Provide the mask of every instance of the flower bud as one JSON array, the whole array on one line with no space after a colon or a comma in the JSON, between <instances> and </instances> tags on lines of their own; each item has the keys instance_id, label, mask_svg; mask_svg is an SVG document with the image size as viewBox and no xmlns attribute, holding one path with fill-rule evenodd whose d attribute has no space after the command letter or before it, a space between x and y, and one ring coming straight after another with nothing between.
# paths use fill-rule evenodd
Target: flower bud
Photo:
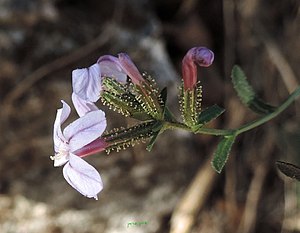
<instances>
[{"instance_id":1,"label":"flower bud","mask_svg":"<svg viewBox=\"0 0 300 233\"><path fill-rule=\"evenodd\" d=\"M134 84L139 85L144 81L144 79L141 74L138 70L137 68L130 58L126 53L119 53L118 55L119 61L122 67L125 72L131 79Z\"/></svg>"},{"instance_id":2,"label":"flower bud","mask_svg":"<svg viewBox=\"0 0 300 233\"><path fill-rule=\"evenodd\" d=\"M214 59L214 53L210 50L204 47L194 47L189 50L185 56L182 61L182 71L184 86L184 90L191 90L196 87L197 79L197 69L196 64L203 67L207 67L211 65Z\"/></svg>"}]
</instances>

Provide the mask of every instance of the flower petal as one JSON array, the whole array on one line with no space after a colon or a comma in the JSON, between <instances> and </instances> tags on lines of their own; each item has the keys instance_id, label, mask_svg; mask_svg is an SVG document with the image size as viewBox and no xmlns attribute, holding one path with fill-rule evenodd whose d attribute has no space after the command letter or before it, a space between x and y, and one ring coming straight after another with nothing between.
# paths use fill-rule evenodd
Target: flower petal
<instances>
[{"instance_id":1,"label":"flower petal","mask_svg":"<svg viewBox=\"0 0 300 233\"><path fill-rule=\"evenodd\" d=\"M70 152L76 151L77 149L81 148L86 145L93 141L97 138L101 136L105 129L107 124L106 121L105 114L102 110L98 110L96 111L92 111L81 117L70 124L64 129L63 133L65 137L69 143L69 146Z\"/></svg>"},{"instance_id":2,"label":"flower petal","mask_svg":"<svg viewBox=\"0 0 300 233\"><path fill-rule=\"evenodd\" d=\"M72 71L72 81L73 91L81 98L88 101L95 102L99 99L101 88L101 74L100 67L97 63L87 68L77 69Z\"/></svg>"},{"instance_id":3,"label":"flower petal","mask_svg":"<svg viewBox=\"0 0 300 233\"><path fill-rule=\"evenodd\" d=\"M85 161L79 157L73 154L70 154L70 158L69 163L66 164L63 169L63 175L67 182L75 189L83 195L89 198L95 198L97 201L97 195L103 188L103 184L100 175L96 169Z\"/></svg>"},{"instance_id":4,"label":"flower petal","mask_svg":"<svg viewBox=\"0 0 300 233\"><path fill-rule=\"evenodd\" d=\"M54 124L53 134L54 148L55 152L58 152L58 148L60 147L61 143L65 142L66 140L63 134L62 135L61 125L63 124L70 114L71 110L70 106L65 102L62 99L61 101L63 105L63 107L62 108L57 110L56 118Z\"/></svg>"},{"instance_id":5,"label":"flower petal","mask_svg":"<svg viewBox=\"0 0 300 233\"><path fill-rule=\"evenodd\" d=\"M125 84L127 80L127 75L122 68L122 67L119 61L116 57L109 55L104 55L99 58L97 62L99 64L101 72L101 77L108 77L115 78L117 82L123 83Z\"/></svg>"},{"instance_id":6,"label":"flower petal","mask_svg":"<svg viewBox=\"0 0 300 233\"><path fill-rule=\"evenodd\" d=\"M94 111L99 110L98 108L93 102L87 101L81 98L76 94L73 91L72 96L72 101L75 108L77 112L80 117L85 115L86 114L91 111Z\"/></svg>"},{"instance_id":7,"label":"flower petal","mask_svg":"<svg viewBox=\"0 0 300 233\"><path fill-rule=\"evenodd\" d=\"M130 58L126 53L119 53L118 55L119 61L123 69L126 73L131 79L134 84L139 85L144 81L144 79L139 71L133 62Z\"/></svg>"}]
</instances>

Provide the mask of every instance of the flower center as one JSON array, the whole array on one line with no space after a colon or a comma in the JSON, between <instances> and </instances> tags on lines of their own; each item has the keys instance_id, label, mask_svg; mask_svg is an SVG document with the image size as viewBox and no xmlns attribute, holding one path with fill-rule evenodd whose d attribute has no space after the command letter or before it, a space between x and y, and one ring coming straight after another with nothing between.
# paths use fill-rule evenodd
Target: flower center
<instances>
[{"instance_id":1,"label":"flower center","mask_svg":"<svg viewBox=\"0 0 300 233\"><path fill-rule=\"evenodd\" d=\"M54 160L54 165L55 167L60 166L64 164L69 161L69 146L68 144L64 142L59 146L58 150L55 154L54 156L50 156L50 159L53 160Z\"/></svg>"}]
</instances>

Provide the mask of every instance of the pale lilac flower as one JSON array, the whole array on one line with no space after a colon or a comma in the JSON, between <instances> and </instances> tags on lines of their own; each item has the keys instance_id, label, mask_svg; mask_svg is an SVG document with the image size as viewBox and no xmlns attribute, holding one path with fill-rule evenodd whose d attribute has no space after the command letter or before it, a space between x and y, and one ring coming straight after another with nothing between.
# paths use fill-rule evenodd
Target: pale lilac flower
<instances>
[{"instance_id":1,"label":"pale lilac flower","mask_svg":"<svg viewBox=\"0 0 300 233\"><path fill-rule=\"evenodd\" d=\"M54 165L55 167L64 165L63 172L64 177L70 185L84 196L97 199L97 194L103 189L103 184L100 176L96 169L74 153L100 137L106 128L106 120L104 112L100 110L92 111L89 112L84 115L70 124L62 131L61 126L66 120L70 114L71 110L68 104L62 101L63 107L57 110L56 118L54 124L54 130L53 135L55 156L51 157L54 161Z\"/></svg>"},{"instance_id":2,"label":"pale lilac flower","mask_svg":"<svg viewBox=\"0 0 300 233\"><path fill-rule=\"evenodd\" d=\"M135 65L130 58L126 53L118 53L118 58L110 55L105 55L100 57L97 62L99 65L101 69L101 76L104 77L110 77L115 78L118 82L122 83L126 83L127 77L128 76L129 76L133 83L137 85L141 85L139 84L144 81L143 77L142 76Z\"/></svg>"},{"instance_id":3,"label":"pale lilac flower","mask_svg":"<svg viewBox=\"0 0 300 233\"><path fill-rule=\"evenodd\" d=\"M86 114L91 111L94 111L99 110L98 108L93 102L85 100L81 98L76 94L73 92L71 97L72 99L73 104L80 118Z\"/></svg>"},{"instance_id":4,"label":"pale lilac flower","mask_svg":"<svg viewBox=\"0 0 300 233\"><path fill-rule=\"evenodd\" d=\"M127 81L127 75L122 66L118 58L110 55L104 55L99 58L97 62L99 65L101 72L101 77L108 77L113 78L118 82L125 84Z\"/></svg>"},{"instance_id":5,"label":"pale lilac flower","mask_svg":"<svg viewBox=\"0 0 300 233\"><path fill-rule=\"evenodd\" d=\"M211 65L214 59L214 53L210 50L204 47L194 47L189 50L185 56L182 61L182 72L184 84L184 89L187 90L192 90L195 86L197 82L197 68L196 64L203 67L207 67Z\"/></svg>"},{"instance_id":6,"label":"pale lilac flower","mask_svg":"<svg viewBox=\"0 0 300 233\"><path fill-rule=\"evenodd\" d=\"M109 55L105 55L100 57L97 62L91 66L87 68L77 69L72 71L72 83L73 89L72 100L76 110L79 116L83 116L87 113L94 110L98 109L94 103L98 100L103 89L102 84L102 78L107 77L114 78L118 82L125 84L127 81L127 76L129 76L134 84L139 85L144 80L137 68L131 60L128 55L124 53L121 53L116 57Z\"/></svg>"},{"instance_id":7,"label":"pale lilac flower","mask_svg":"<svg viewBox=\"0 0 300 233\"><path fill-rule=\"evenodd\" d=\"M100 67L97 63L87 68L77 69L72 71L72 80L73 92L78 95L81 99L88 101L95 102L99 99L100 95L100 91L102 90L101 85L101 72Z\"/></svg>"},{"instance_id":8,"label":"pale lilac flower","mask_svg":"<svg viewBox=\"0 0 300 233\"><path fill-rule=\"evenodd\" d=\"M73 86L72 100L76 110L79 116L82 116L88 112L97 109L96 105L94 103L99 99L102 88L102 77L110 77L114 78L119 82L126 83L127 77L122 68L117 58L109 55L101 56L98 62L87 68L76 69L72 71L72 88Z\"/></svg>"}]
</instances>

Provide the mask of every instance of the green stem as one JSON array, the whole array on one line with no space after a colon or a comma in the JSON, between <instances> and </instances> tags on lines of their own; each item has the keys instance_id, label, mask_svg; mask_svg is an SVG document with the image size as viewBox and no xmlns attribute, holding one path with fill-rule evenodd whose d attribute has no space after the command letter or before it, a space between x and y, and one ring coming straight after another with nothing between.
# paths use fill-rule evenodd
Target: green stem
<instances>
[{"instance_id":1,"label":"green stem","mask_svg":"<svg viewBox=\"0 0 300 233\"><path fill-rule=\"evenodd\" d=\"M218 136L227 136L232 135L234 134L236 130L230 129L217 129L205 128L201 128L197 130L196 133L198 134L202 133L201 134L213 135Z\"/></svg>"},{"instance_id":2,"label":"green stem","mask_svg":"<svg viewBox=\"0 0 300 233\"><path fill-rule=\"evenodd\" d=\"M271 113L266 115L259 119L252 122L246 124L242 126L237 129L220 129L204 128L200 128L196 130L192 129L184 124L176 122L165 122L164 125L165 129L180 129L198 134L203 134L219 136L227 136L235 134L236 135L243 133L263 124L279 115L282 112L288 107L290 106L293 101L297 99L300 95L300 87L298 87L284 102Z\"/></svg>"},{"instance_id":3,"label":"green stem","mask_svg":"<svg viewBox=\"0 0 300 233\"><path fill-rule=\"evenodd\" d=\"M249 123L242 126L236 130L237 135L250 130L258 126L263 124L279 115L282 112L300 95L300 87L298 87L279 107L277 107L275 111L255 121Z\"/></svg>"},{"instance_id":4,"label":"green stem","mask_svg":"<svg viewBox=\"0 0 300 233\"><path fill-rule=\"evenodd\" d=\"M197 129L196 131L192 129L184 124L176 122L166 122L164 123L165 129L181 129L187 131L192 132L196 134L203 134L219 136L224 136L231 135L235 133L235 130L225 129L221 129L203 128L205 127Z\"/></svg>"}]
</instances>

